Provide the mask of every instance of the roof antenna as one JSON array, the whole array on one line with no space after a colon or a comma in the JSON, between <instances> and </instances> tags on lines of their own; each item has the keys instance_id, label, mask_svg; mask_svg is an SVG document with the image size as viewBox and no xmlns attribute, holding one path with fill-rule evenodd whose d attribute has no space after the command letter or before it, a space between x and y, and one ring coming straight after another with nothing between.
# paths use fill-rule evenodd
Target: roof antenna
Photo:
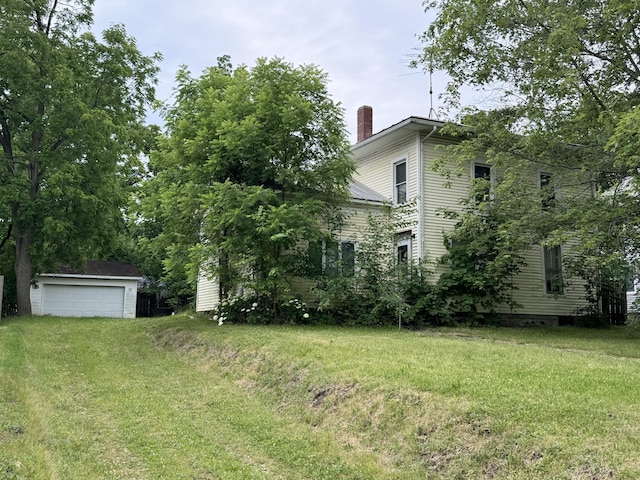
<instances>
[{"instance_id":1,"label":"roof antenna","mask_svg":"<svg viewBox=\"0 0 640 480\"><path fill-rule=\"evenodd\" d=\"M433 84L432 80L433 72L433 68L432 53L430 53L429 58L429 84L430 106L428 117L430 119L434 119L439 120L438 116L433 106Z\"/></svg>"}]
</instances>

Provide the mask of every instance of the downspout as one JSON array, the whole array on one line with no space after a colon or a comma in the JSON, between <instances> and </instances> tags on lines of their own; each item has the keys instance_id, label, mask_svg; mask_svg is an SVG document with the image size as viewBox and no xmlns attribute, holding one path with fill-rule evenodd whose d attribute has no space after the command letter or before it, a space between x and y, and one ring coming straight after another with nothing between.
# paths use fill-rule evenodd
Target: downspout
<instances>
[{"instance_id":1,"label":"downspout","mask_svg":"<svg viewBox=\"0 0 640 480\"><path fill-rule=\"evenodd\" d=\"M418 176L418 192L419 198L418 221L418 257L421 261L423 258L424 228L424 175L424 165L423 152L424 144L431 136L437 132L438 127L434 125L431 130L421 142L420 139L420 134L417 135L417 140Z\"/></svg>"}]
</instances>

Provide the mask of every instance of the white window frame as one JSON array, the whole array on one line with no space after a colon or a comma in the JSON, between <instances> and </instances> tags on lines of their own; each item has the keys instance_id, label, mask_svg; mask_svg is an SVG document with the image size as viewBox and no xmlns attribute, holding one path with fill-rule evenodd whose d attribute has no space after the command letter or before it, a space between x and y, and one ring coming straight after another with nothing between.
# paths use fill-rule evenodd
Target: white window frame
<instances>
[{"instance_id":1,"label":"white window frame","mask_svg":"<svg viewBox=\"0 0 640 480\"><path fill-rule=\"evenodd\" d=\"M492 165L483 162L475 161L474 160L472 167L472 178L475 179L480 177L476 177L476 167L481 167L488 168L489 170L489 177L490 181L493 181L494 171L494 169Z\"/></svg>"},{"instance_id":2,"label":"white window frame","mask_svg":"<svg viewBox=\"0 0 640 480\"><path fill-rule=\"evenodd\" d=\"M401 240L397 242L396 247L396 254L399 261L399 251L400 247L402 247L406 246L407 248L407 259L406 257L407 262L411 262L412 255L411 240Z\"/></svg>"},{"instance_id":3,"label":"white window frame","mask_svg":"<svg viewBox=\"0 0 640 480\"><path fill-rule=\"evenodd\" d=\"M476 176L476 167L484 167L489 169L489 187L490 189L489 194L489 198L491 201L494 197L494 188L496 180L495 168L491 165L483 162L475 161L472 163L471 174L471 184L473 184L477 178L481 178Z\"/></svg>"},{"instance_id":4,"label":"white window frame","mask_svg":"<svg viewBox=\"0 0 640 480\"><path fill-rule=\"evenodd\" d=\"M412 243L413 235L411 230L407 231L398 233L398 238L395 243L396 260L400 260L398 255L400 247L407 246L407 257L406 259L407 263L410 263L412 259Z\"/></svg>"},{"instance_id":5,"label":"white window frame","mask_svg":"<svg viewBox=\"0 0 640 480\"><path fill-rule=\"evenodd\" d=\"M354 239L346 238L344 239L336 239L332 240L337 244L337 261L340 262L343 260L343 244L353 244L353 251L354 259L353 268L354 274L358 269L357 262L358 242ZM322 251L321 261L322 263L322 274L327 275L330 268L333 267L329 262L335 260L329 258L329 250L327 241L323 240L321 245Z\"/></svg>"},{"instance_id":6,"label":"white window frame","mask_svg":"<svg viewBox=\"0 0 640 480\"><path fill-rule=\"evenodd\" d=\"M409 164L408 157L404 157L397 160L392 163L392 177L393 181L392 185L393 193L393 204L403 204L408 202L410 197L409 190ZM406 165L405 166L405 200L402 202L399 201L398 194L398 184L396 177L396 167L402 164Z\"/></svg>"}]
</instances>

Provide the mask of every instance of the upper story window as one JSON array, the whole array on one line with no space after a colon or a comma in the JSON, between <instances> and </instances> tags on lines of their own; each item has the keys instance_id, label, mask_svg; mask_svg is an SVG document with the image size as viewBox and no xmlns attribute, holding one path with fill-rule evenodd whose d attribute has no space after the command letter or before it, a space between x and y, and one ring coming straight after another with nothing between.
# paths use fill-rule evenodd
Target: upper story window
<instances>
[{"instance_id":1,"label":"upper story window","mask_svg":"<svg viewBox=\"0 0 640 480\"><path fill-rule=\"evenodd\" d=\"M476 163L474 166L474 186L473 186L476 202L489 201L491 194L491 190L492 170L489 165Z\"/></svg>"},{"instance_id":2,"label":"upper story window","mask_svg":"<svg viewBox=\"0 0 640 480\"><path fill-rule=\"evenodd\" d=\"M551 174L541 172L539 175L539 181L542 197L542 206L545 210L553 207L555 200L555 192L552 183L552 178Z\"/></svg>"},{"instance_id":3,"label":"upper story window","mask_svg":"<svg viewBox=\"0 0 640 480\"><path fill-rule=\"evenodd\" d=\"M475 164L474 167L474 178L477 179L483 179L490 180L491 176L491 167L487 165L481 164Z\"/></svg>"},{"instance_id":4,"label":"upper story window","mask_svg":"<svg viewBox=\"0 0 640 480\"><path fill-rule=\"evenodd\" d=\"M393 176L394 188L393 197L394 203L399 204L406 203L408 195L407 168L407 162L405 159L394 164L393 169Z\"/></svg>"}]
</instances>

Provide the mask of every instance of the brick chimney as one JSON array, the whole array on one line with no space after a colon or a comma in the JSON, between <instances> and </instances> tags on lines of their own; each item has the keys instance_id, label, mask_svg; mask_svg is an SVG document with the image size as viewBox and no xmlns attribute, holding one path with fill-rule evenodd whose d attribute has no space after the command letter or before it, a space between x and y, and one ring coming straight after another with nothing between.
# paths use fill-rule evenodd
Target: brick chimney
<instances>
[{"instance_id":1,"label":"brick chimney","mask_svg":"<svg viewBox=\"0 0 640 480\"><path fill-rule=\"evenodd\" d=\"M371 106L366 106L360 106L357 112L357 142L360 142L372 136L373 124L373 111Z\"/></svg>"}]
</instances>

